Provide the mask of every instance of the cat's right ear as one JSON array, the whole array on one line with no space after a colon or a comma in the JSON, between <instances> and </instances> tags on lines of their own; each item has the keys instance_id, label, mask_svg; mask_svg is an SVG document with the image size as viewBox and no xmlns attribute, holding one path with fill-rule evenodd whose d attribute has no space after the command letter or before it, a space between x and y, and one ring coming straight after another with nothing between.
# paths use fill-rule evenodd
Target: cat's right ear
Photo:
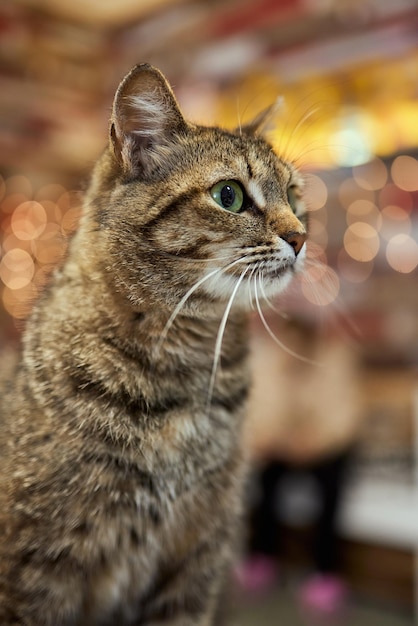
<instances>
[{"instance_id":1,"label":"cat's right ear","mask_svg":"<svg viewBox=\"0 0 418 626\"><path fill-rule=\"evenodd\" d=\"M181 113L174 95L168 82L160 71L148 64L142 64L133 68L122 81L118 88L114 99L110 130L110 139L116 159L127 174L132 176L151 173L158 165L163 163L172 144L178 135L186 132L188 126Z\"/></svg>"},{"instance_id":2,"label":"cat's right ear","mask_svg":"<svg viewBox=\"0 0 418 626\"><path fill-rule=\"evenodd\" d=\"M241 125L236 131L240 134L253 135L257 135L265 133L269 131L272 124L274 128L274 118L283 111L284 105L284 100L282 96L279 96L272 104L262 111L251 121L244 125Z\"/></svg>"}]
</instances>

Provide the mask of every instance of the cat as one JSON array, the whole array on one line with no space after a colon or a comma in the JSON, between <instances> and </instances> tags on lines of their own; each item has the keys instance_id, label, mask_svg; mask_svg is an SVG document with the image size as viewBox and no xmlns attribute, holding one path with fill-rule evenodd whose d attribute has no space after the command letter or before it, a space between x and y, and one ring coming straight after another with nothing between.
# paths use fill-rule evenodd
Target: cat
<instances>
[{"instance_id":1,"label":"cat","mask_svg":"<svg viewBox=\"0 0 418 626\"><path fill-rule=\"evenodd\" d=\"M250 309L283 291L296 272L302 269L307 228L300 176L292 165L279 158L260 132L269 111L235 132L187 123L164 74L146 63L133 68L116 91L110 125L109 145L96 164L85 197L83 213L66 257L33 309L24 334L21 359L3 394L0 425L0 623L4 626L64 626L147 625L206 626L217 624L219 599L233 556L240 521L244 468L241 429L249 387L247 320Z\"/></svg>"}]
</instances>

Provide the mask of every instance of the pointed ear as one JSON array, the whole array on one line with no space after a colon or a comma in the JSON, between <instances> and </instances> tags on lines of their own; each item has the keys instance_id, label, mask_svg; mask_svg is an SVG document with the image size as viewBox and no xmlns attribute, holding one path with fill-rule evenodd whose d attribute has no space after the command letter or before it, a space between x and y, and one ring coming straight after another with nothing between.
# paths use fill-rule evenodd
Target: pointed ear
<instances>
[{"instance_id":1,"label":"pointed ear","mask_svg":"<svg viewBox=\"0 0 418 626\"><path fill-rule=\"evenodd\" d=\"M261 134L269 130L269 125L273 123L273 118L280 112L281 112L284 106L284 101L282 96L279 96L274 102L261 112L250 122L241 126L238 130L239 134L254 135Z\"/></svg>"},{"instance_id":2,"label":"pointed ear","mask_svg":"<svg viewBox=\"0 0 418 626\"><path fill-rule=\"evenodd\" d=\"M167 154L167 150L176 135L186 132L188 126L183 117L170 86L161 72L148 64L142 64L133 68L122 81L117 90L114 101L110 129L110 138L116 158L125 172L131 175L138 175L141 171L145 174L149 173L163 161Z\"/></svg>"}]
</instances>

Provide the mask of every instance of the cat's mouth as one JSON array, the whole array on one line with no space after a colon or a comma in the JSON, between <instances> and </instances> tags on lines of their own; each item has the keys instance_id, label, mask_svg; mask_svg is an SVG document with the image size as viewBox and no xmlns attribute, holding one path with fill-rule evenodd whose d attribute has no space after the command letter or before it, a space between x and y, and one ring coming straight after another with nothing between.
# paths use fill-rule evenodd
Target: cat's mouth
<instances>
[{"instance_id":1,"label":"cat's mouth","mask_svg":"<svg viewBox=\"0 0 418 626\"><path fill-rule=\"evenodd\" d=\"M294 271L294 263L286 262L282 263L272 266L268 266L264 268L261 272L262 277L274 280L275 279L281 278L285 275L291 271Z\"/></svg>"}]
</instances>

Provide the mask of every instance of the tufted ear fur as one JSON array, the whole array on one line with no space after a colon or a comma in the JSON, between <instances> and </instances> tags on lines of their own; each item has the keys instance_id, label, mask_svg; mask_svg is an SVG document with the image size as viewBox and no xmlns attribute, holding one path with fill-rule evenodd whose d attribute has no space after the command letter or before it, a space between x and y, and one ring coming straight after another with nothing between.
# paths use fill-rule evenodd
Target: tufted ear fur
<instances>
[{"instance_id":1,"label":"tufted ear fur","mask_svg":"<svg viewBox=\"0 0 418 626\"><path fill-rule=\"evenodd\" d=\"M122 81L117 90L114 101L110 129L110 138L116 158L125 172L130 175L148 174L162 162L175 135L186 132L188 126L181 113L178 104L168 83L160 71L148 64L142 64L133 68Z\"/></svg>"},{"instance_id":2,"label":"tufted ear fur","mask_svg":"<svg viewBox=\"0 0 418 626\"><path fill-rule=\"evenodd\" d=\"M250 122L240 127L238 130L241 134L252 135L261 134L269 130L269 125L273 122L273 118L280 112L282 111L284 104L283 97L279 96L274 102L261 112Z\"/></svg>"}]
</instances>

